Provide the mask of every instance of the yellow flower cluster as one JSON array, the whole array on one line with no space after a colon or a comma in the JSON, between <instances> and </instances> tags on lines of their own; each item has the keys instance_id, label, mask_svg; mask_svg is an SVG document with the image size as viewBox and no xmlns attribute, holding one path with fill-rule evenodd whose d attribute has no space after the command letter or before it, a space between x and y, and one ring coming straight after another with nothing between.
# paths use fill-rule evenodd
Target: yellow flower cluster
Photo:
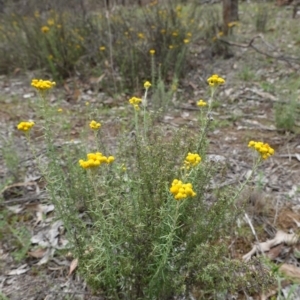
<instances>
[{"instance_id":1,"label":"yellow flower cluster","mask_svg":"<svg viewBox=\"0 0 300 300\"><path fill-rule=\"evenodd\" d=\"M152 49L148 52L152 55L156 54L155 53L155 50L153 49Z\"/></svg>"},{"instance_id":2,"label":"yellow flower cluster","mask_svg":"<svg viewBox=\"0 0 300 300\"><path fill-rule=\"evenodd\" d=\"M237 26L239 26L239 23L235 21L229 23L226 25L230 28Z\"/></svg>"},{"instance_id":3,"label":"yellow flower cluster","mask_svg":"<svg viewBox=\"0 0 300 300\"><path fill-rule=\"evenodd\" d=\"M196 194L193 190L192 184L191 183L187 183L185 184L181 181L177 179L174 179L170 188L170 192L175 196L173 197L177 200L181 200L184 199L188 197L192 197L196 196Z\"/></svg>"},{"instance_id":4,"label":"yellow flower cluster","mask_svg":"<svg viewBox=\"0 0 300 300\"><path fill-rule=\"evenodd\" d=\"M201 101L200 99L197 103L197 106L202 107L207 106L207 103L201 99Z\"/></svg>"},{"instance_id":5,"label":"yellow flower cluster","mask_svg":"<svg viewBox=\"0 0 300 300\"><path fill-rule=\"evenodd\" d=\"M213 87L221 85L225 83L225 80L217 75L215 74L213 75L207 79L208 84Z\"/></svg>"},{"instance_id":6,"label":"yellow flower cluster","mask_svg":"<svg viewBox=\"0 0 300 300\"><path fill-rule=\"evenodd\" d=\"M21 122L17 125L17 129L21 131L27 132L28 131L35 125L35 123L31 121L27 122Z\"/></svg>"},{"instance_id":7,"label":"yellow flower cluster","mask_svg":"<svg viewBox=\"0 0 300 300\"><path fill-rule=\"evenodd\" d=\"M54 19L49 19L48 18L47 23L49 26L53 26L55 23Z\"/></svg>"},{"instance_id":8,"label":"yellow flower cluster","mask_svg":"<svg viewBox=\"0 0 300 300\"><path fill-rule=\"evenodd\" d=\"M47 26L42 26L41 29L42 32L45 33L49 32L50 28Z\"/></svg>"},{"instance_id":9,"label":"yellow flower cluster","mask_svg":"<svg viewBox=\"0 0 300 300\"><path fill-rule=\"evenodd\" d=\"M94 130L98 130L101 126L101 123L97 123L96 121L92 120L89 125L90 128Z\"/></svg>"},{"instance_id":10,"label":"yellow flower cluster","mask_svg":"<svg viewBox=\"0 0 300 300\"><path fill-rule=\"evenodd\" d=\"M31 83L31 87L32 86L38 90L41 91L45 91L51 89L54 85L55 87L56 83L48 80L43 80L33 79Z\"/></svg>"},{"instance_id":11,"label":"yellow flower cluster","mask_svg":"<svg viewBox=\"0 0 300 300\"><path fill-rule=\"evenodd\" d=\"M255 149L260 154L262 159L266 159L270 157L270 156L274 154L274 149L269 146L269 144L261 142L250 141L248 144L248 147Z\"/></svg>"},{"instance_id":12,"label":"yellow flower cluster","mask_svg":"<svg viewBox=\"0 0 300 300\"><path fill-rule=\"evenodd\" d=\"M141 39L145 39L145 35L142 33L138 33L138 38Z\"/></svg>"},{"instance_id":13,"label":"yellow flower cluster","mask_svg":"<svg viewBox=\"0 0 300 300\"><path fill-rule=\"evenodd\" d=\"M84 160L80 159L79 162L80 166L85 169L98 167L103 163L109 164L113 162L115 160L114 156L105 157L102 153L98 152L95 153L88 153L87 156L87 160Z\"/></svg>"},{"instance_id":14,"label":"yellow flower cluster","mask_svg":"<svg viewBox=\"0 0 300 300\"><path fill-rule=\"evenodd\" d=\"M196 153L191 153L189 152L185 159L184 163L184 167L187 169L190 169L190 167L193 167L197 165L201 162L201 157Z\"/></svg>"},{"instance_id":15,"label":"yellow flower cluster","mask_svg":"<svg viewBox=\"0 0 300 300\"><path fill-rule=\"evenodd\" d=\"M139 105L142 101L142 100L141 98L133 97L129 99L129 103L136 109L134 110L139 110Z\"/></svg>"},{"instance_id":16,"label":"yellow flower cluster","mask_svg":"<svg viewBox=\"0 0 300 300\"><path fill-rule=\"evenodd\" d=\"M144 88L147 89L151 87L151 83L148 81L147 80L144 84Z\"/></svg>"}]
</instances>

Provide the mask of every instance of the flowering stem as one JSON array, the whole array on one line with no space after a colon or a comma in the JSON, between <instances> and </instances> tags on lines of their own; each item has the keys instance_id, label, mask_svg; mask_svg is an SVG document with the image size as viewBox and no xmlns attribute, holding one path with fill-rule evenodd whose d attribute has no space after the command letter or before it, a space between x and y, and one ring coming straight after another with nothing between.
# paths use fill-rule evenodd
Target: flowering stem
<instances>
[{"instance_id":1,"label":"flowering stem","mask_svg":"<svg viewBox=\"0 0 300 300\"><path fill-rule=\"evenodd\" d=\"M138 125L138 112L135 108L135 126L136 136L138 133L138 128L139 130Z\"/></svg>"},{"instance_id":2,"label":"flowering stem","mask_svg":"<svg viewBox=\"0 0 300 300\"><path fill-rule=\"evenodd\" d=\"M200 139L199 140L196 150L196 153L199 153L200 150L203 142L204 142L208 131L209 126L212 120L211 116L209 111L208 111L204 122L200 125L203 125L201 129L202 130ZM202 119L202 116L201 117Z\"/></svg>"},{"instance_id":3,"label":"flowering stem","mask_svg":"<svg viewBox=\"0 0 300 300\"><path fill-rule=\"evenodd\" d=\"M116 80L114 74L115 73L114 70L113 53L113 49L112 36L111 26L110 13L107 6L106 7L106 12L105 12L108 28L109 38L109 42L110 60L110 65L112 73L112 76L115 90L116 92Z\"/></svg>"},{"instance_id":4,"label":"flowering stem","mask_svg":"<svg viewBox=\"0 0 300 300\"><path fill-rule=\"evenodd\" d=\"M244 183L242 183L240 187L234 196L232 200L232 202L236 202L235 201L244 189L245 187L248 183L252 177L254 173L257 169L261 161L261 158L260 158L255 162L250 174L246 179Z\"/></svg>"},{"instance_id":5,"label":"flowering stem","mask_svg":"<svg viewBox=\"0 0 300 300\"><path fill-rule=\"evenodd\" d=\"M147 94L148 90L146 87L146 89L143 101L144 102L143 105L143 109L144 125L143 123L144 127L144 139L146 139L148 129L147 126L146 110L147 102Z\"/></svg>"},{"instance_id":6,"label":"flowering stem","mask_svg":"<svg viewBox=\"0 0 300 300\"><path fill-rule=\"evenodd\" d=\"M196 151L198 154L200 150L203 142L204 141L207 134L208 129L211 121L212 121L211 113L212 109L212 105L214 98L214 96L216 89L215 87L211 87L211 96L209 100L209 102L207 114L204 122L201 122L201 129L202 131L201 136L196 149ZM201 112L201 116L200 117L202 121L203 119L202 110Z\"/></svg>"},{"instance_id":7,"label":"flowering stem","mask_svg":"<svg viewBox=\"0 0 300 300\"><path fill-rule=\"evenodd\" d=\"M32 145L31 141L30 132L26 132L25 135L29 148L34 158L34 159L36 162L40 172L41 172L43 176L44 175L42 171L42 167L39 164L39 162L37 158L37 155L35 147Z\"/></svg>"},{"instance_id":8,"label":"flowering stem","mask_svg":"<svg viewBox=\"0 0 300 300\"><path fill-rule=\"evenodd\" d=\"M96 174L96 170L95 169L91 169L87 171L88 175L88 178L91 183L92 186L94 191L94 196L89 202L91 206L89 209L92 211L96 208L92 206L94 205L97 198L98 192L97 184L96 183L95 178Z\"/></svg>"},{"instance_id":9,"label":"flowering stem","mask_svg":"<svg viewBox=\"0 0 300 300\"><path fill-rule=\"evenodd\" d=\"M45 134L48 147L49 147L48 152L49 153L53 148L52 137L50 128L49 123L50 120L47 120L47 107L46 98L44 93L40 94L40 96L42 100L42 110L43 116L45 123Z\"/></svg>"},{"instance_id":10,"label":"flowering stem","mask_svg":"<svg viewBox=\"0 0 300 300\"><path fill-rule=\"evenodd\" d=\"M94 139L96 143L96 148L97 146L98 151L100 151L100 146L98 136L99 131L97 130L95 130L94 133Z\"/></svg>"},{"instance_id":11,"label":"flowering stem","mask_svg":"<svg viewBox=\"0 0 300 300\"><path fill-rule=\"evenodd\" d=\"M214 95L216 90L216 87L211 87L211 96L209 102L208 110L208 114L211 112L212 108L212 104L214 99Z\"/></svg>"},{"instance_id":12,"label":"flowering stem","mask_svg":"<svg viewBox=\"0 0 300 300\"><path fill-rule=\"evenodd\" d=\"M155 85L155 64L154 55L151 55L151 79L152 85Z\"/></svg>"}]
</instances>

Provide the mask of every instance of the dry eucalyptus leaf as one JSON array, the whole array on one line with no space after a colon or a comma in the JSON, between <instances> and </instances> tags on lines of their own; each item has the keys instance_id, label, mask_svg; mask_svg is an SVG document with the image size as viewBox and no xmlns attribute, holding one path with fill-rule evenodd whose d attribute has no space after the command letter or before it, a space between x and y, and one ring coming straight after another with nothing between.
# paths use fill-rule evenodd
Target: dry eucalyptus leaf
<instances>
[{"instance_id":1,"label":"dry eucalyptus leaf","mask_svg":"<svg viewBox=\"0 0 300 300\"><path fill-rule=\"evenodd\" d=\"M74 272L78 265L78 259L76 258L77 259L73 259L70 265L70 267L68 275L69 276Z\"/></svg>"},{"instance_id":2,"label":"dry eucalyptus leaf","mask_svg":"<svg viewBox=\"0 0 300 300\"><path fill-rule=\"evenodd\" d=\"M42 258L45 254L47 250L48 249L38 248L36 250L30 251L28 253L29 256L36 258Z\"/></svg>"},{"instance_id":3,"label":"dry eucalyptus leaf","mask_svg":"<svg viewBox=\"0 0 300 300\"><path fill-rule=\"evenodd\" d=\"M55 250L54 248L48 248L41 260L36 264L39 265L46 264L50 259L51 258L53 257Z\"/></svg>"},{"instance_id":4,"label":"dry eucalyptus leaf","mask_svg":"<svg viewBox=\"0 0 300 300\"><path fill-rule=\"evenodd\" d=\"M278 245L270 249L271 250L267 253L267 257L272 260L276 259L279 255L281 253L282 249L285 246L282 243Z\"/></svg>"}]
</instances>

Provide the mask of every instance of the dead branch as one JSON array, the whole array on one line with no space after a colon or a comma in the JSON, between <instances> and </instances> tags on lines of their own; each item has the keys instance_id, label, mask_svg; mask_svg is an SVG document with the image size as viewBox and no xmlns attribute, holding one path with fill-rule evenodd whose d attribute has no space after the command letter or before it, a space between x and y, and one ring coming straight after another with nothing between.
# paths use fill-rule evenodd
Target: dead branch
<instances>
[{"instance_id":1,"label":"dead branch","mask_svg":"<svg viewBox=\"0 0 300 300\"><path fill-rule=\"evenodd\" d=\"M255 50L257 52L267 57L269 57L278 60L284 61L290 65L293 69L295 63L300 65L300 57L296 57L280 55L276 56L269 53L265 52L254 46L254 41L259 38L263 41L262 42L270 48L275 49L274 47L266 42L262 34L259 34L255 36L246 44L237 43L220 38L218 40L228 45L243 48L251 48Z\"/></svg>"}]
</instances>

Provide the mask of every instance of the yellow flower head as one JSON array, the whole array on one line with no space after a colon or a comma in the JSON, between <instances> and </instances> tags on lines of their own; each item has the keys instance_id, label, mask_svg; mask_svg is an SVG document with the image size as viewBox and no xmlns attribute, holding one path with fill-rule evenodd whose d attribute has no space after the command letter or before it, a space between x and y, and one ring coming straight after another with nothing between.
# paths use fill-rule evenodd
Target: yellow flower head
<instances>
[{"instance_id":1,"label":"yellow flower head","mask_svg":"<svg viewBox=\"0 0 300 300\"><path fill-rule=\"evenodd\" d=\"M29 122L21 122L17 125L17 129L21 131L27 132L28 131L35 125L35 123L31 121L27 121Z\"/></svg>"},{"instance_id":2,"label":"yellow flower head","mask_svg":"<svg viewBox=\"0 0 300 300\"><path fill-rule=\"evenodd\" d=\"M154 6L157 5L158 1L157 0L153 0L155 1L150 2L150 6Z\"/></svg>"},{"instance_id":3,"label":"yellow flower head","mask_svg":"<svg viewBox=\"0 0 300 300\"><path fill-rule=\"evenodd\" d=\"M169 49L173 49L175 47L173 45L169 45Z\"/></svg>"},{"instance_id":4,"label":"yellow flower head","mask_svg":"<svg viewBox=\"0 0 300 300\"><path fill-rule=\"evenodd\" d=\"M94 130L98 130L101 126L101 123L97 123L96 121L92 120L89 125L90 128Z\"/></svg>"},{"instance_id":5,"label":"yellow flower head","mask_svg":"<svg viewBox=\"0 0 300 300\"><path fill-rule=\"evenodd\" d=\"M197 103L197 106L202 107L207 106L207 103L201 99L201 101L200 99Z\"/></svg>"},{"instance_id":6,"label":"yellow flower head","mask_svg":"<svg viewBox=\"0 0 300 300\"><path fill-rule=\"evenodd\" d=\"M138 33L138 38L143 39L145 38L145 35L142 33Z\"/></svg>"},{"instance_id":7,"label":"yellow flower head","mask_svg":"<svg viewBox=\"0 0 300 300\"><path fill-rule=\"evenodd\" d=\"M132 104L135 110L139 110L139 105L142 101L142 100L141 98L133 97L129 99L129 104L130 102L131 106Z\"/></svg>"},{"instance_id":8,"label":"yellow flower head","mask_svg":"<svg viewBox=\"0 0 300 300\"><path fill-rule=\"evenodd\" d=\"M189 152L185 159L184 164L184 168L189 169L192 167L194 167L198 165L201 161L201 157L196 153L191 153Z\"/></svg>"},{"instance_id":9,"label":"yellow flower head","mask_svg":"<svg viewBox=\"0 0 300 300\"><path fill-rule=\"evenodd\" d=\"M47 23L49 26L53 26L55 22L53 19L49 19L48 18Z\"/></svg>"},{"instance_id":10,"label":"yellow flower head","mask_svg":"<svg viewBox=\"0 0 300 300\"><path fill-rule=\"evenodd\" d=\"M64 110L62 108L58 108L57 111L58 112L62 112Z\"/></svg>"},{"instance_id":11,"label":"yellow flower head","mask_svg":"<svg viewBox=\"0 0 300 300\"><path fill-rule=\"evenodd\" d=\"M104 46L100 46L102 47L99 47L100 52L101 51L105 51L106 47Z\"/></svg>"},{"instance_id":12,"label":"yellow flower head","mask_svg":"<svg viewBox=\"0 0 300 300\"><path fill-rule=\"evenodd\" d=\"M178 91L177 90L177 84L175 83L173 83L171 87L171 90L174 92Z\"/></svg>"},{"instance_id":13,"label":"yellow flower head","mask_svg":"<svg viewBox=\"0 0 300 300\"><path fill-rule=\"evenodd\" d=\"M213 75L207 79L208 84L212 87L216 87L220 85L223 85L225 82L225 80L217 75L215 74Z\"/></svg>"},{"instance_id":14,"label":"yellow flower head","mask_svg":"<svg viewBox=\"0 0 300 300\"><path fill-rule=\"evenodd\" d=\"M189 39L185 39L182 41L186 44L187 44L191 41Z\"/></svg>"},{"instance_id":15,"label":"yellow flower head","mask_svg":"<svg viewBox=\"0 0 300 300\"><path fill-rule=\"evenodd\" d=\"M152 49L148 52L152 55L156 54L155 53L155 50L153 49Z\"/></svg>"},{"instance_id":16,"label":"yellow flower head","mask_svg":"<svg viewBox=\"0 0 300 300\"><path fill-rule=\"evenodd\" d=\"M39 91L45 91L50 89L57 84L54 82L52 82L48 80L43 80L33 79L31 83L31 87L32 86L38 90Z\"/></svg>"},{"instance_id":17,"label":"yellow flower head","mask_svg":"<svg viewBox=\"0 0 300 300\"><path fill-rule=\"evenodd\" d=\"M115 160L114 156L109 156L107 159L107 163L110 164L111 163Z\"/></svg>"},{"instance_id":18,"label":"yellow flower head","mask_svg":"<svg viewBox=\"0 0 300 300\"><path fill-rule=\"evenodd\" d=\"M229 28L236 27L234 26L239 26L239 23L235 21L234 21L232 22L231 22L227 24Z\"/></svg>"},{"instance_id":19,"label":"yellow flower head","mask_svg":"<svg viewBox=\"0 0 300 300\"><path fill-rule=\"evenodd\" d=\"M85 160L81 159L79 160L79 164L82 168L87 169L95 168L100 166L100 165L104 163L108 164L112 163L115 159L114 156L105 157L102 153L98 152L95 153L88 153L87 155L87 159Z\"/></svg>"},{"instance_id":20,"label":"yellow flower head","mask_svg":"<svg viewBox=\"0 0 300 300\"><path fill-rule=\"evenodd\" d=\"M151 87L151 83L148 81L147 80L144 84L144 88L147 89L150 87Z\"/></svg>"},{"instance_id":21,"label":"yellow flower head","mask_svg":"<svg viewBox=\"0 0 300 300\"><path fill-rule=\"evenodd\" d=\"M248 143L248 147L251 148L255 149L260 155L262 159L266 159L268 158L275 153L275 151L269 144L261 142L251 141Z\"/></svg>"},{"instance_id":22,"label":"yellow flower head","mask_svg":"<svg viewBox=\"0 0 300 300\"><path fill-rule=\"evenodd\" d=\"M47 26L42 26L41 29L42 32L45 33L49 32L50 28Z\"/></svg>"},{"instance_id":23,"label":"yellow flower head","mask_svg":"<svg viewBox=\"0 0 300 300\"><path fill-rule=\"evenodd\" d=\"M191 183L188 183L184 184L181 180L175 179L174 179L171 185L170 190L170 191L173 195L176 201L177 200L182 200L189 197L195 197L196 195L197 194L193 191L193 187Z\"/></svg>"},{"instance_id":24,"label":"yellow flower head","mask_svg":"<svg viewBox=\"0 0 300 300\"><path fill-rule=\"evenodd\" d=\"M182 10L182 6L178 5L177 4L176 10L177 12L181 12Z\"/></svg>"}]
</instances>

